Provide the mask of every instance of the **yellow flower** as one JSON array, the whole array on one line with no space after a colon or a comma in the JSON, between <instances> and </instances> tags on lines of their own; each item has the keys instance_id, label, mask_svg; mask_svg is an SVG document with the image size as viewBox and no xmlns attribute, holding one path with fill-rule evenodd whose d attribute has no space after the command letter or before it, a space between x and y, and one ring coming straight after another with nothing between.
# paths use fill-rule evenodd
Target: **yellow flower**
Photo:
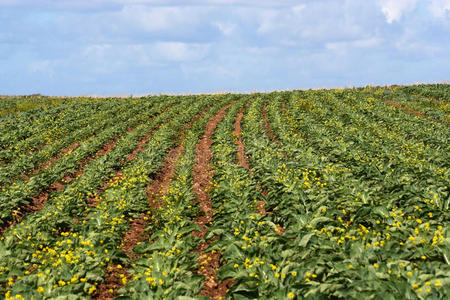
<instances>
[{"instance_id":1,"label":"yellow flower","mask_svg":"<svg viewBox=\"0 0 450 300\"><path fill-rule=\"evenodd\" d=\"M292 271L294 272L291 272L292 277L293 276L297 276L297 272L296 271Z\"/></svg>"},{"instance_id":2,"label":"yellow flower","mask_svg":"<svg viewBox=\"0 0 450 300\"><path fill-rule=\"evenodd\" d=\"M279 273L275 273L275 277L279 278L278 277L281 275Z\"/></svg>"},{"instance_id":3,"label":"yellow flower","mask_svg":"<svg viewBox=\"0 0 450 300\"><path fill-rule=\"evenodd\" d=\"M353 267L353 265L351 264L347 266L349 267L348 268L352 269Z\"/></svg>"},{"instance_id":4,"label":"yellow flower","mask_svg":"<svg viewBox=\"0 0 450 300\"><path fill-rule=\"evenodd\" d=\"M375 263L372 265L376 268L378 268L380 266L376 263Z\"/></svg>"},{"instance_id":5,"label":"yellow flower","mask_svg":"<svg viewBox=\"0 0 450 300\"><path fill-rule=\"evenodd\" d=\"M238 264L234 264L234 268L238 268L240 266Z\"/></svg>"},{"instance_id":6,"label":"yellow flower","mask_svg":"<svg viewBox=\"0 0 450 300\"><path fill-rule=\"evenodd\" d=\"M436 287L440 287L441 285L441 281L439 280L437 280L435 284Z\"/></svg>"},{"instance_id":7,"label":"yellow flower","mask_svg":"<svg viewBox=\"0 0 450 300\"><path fill-rule=\"evenodd\" d=\"M89 289L88 293L91 294L97 289L95 288L97 287L93 286Z\"/></svg>"},{"instance_id":8,"label":"yellow flower","mask_svg":"<svg viewBox=\"0 0 450 300\"><path fill-rule=\"evenodd\" d=\"M289 295L287 295L289 299L292 299L296 296L291 292L289 293L287 294Z\"/></svg>"},{"instance_id":9,"label":"yellow flower","mask_svg":"<svg viewBox=\"0 0 450 300\"><path fill-rule=\"evenodd\" d=\"M412 272L410 271L408 271L407 274L408 276L412 276Z\"/></svg>"},{"instance_id":10,"label":"yellow flower","mask_svg":"<svg viewBox=\"0 0 450 300\"><path fill-rule=\"evenodd\" d=\"M40 287L39 286L37 290L39 293L43 293L44 292L44 288L41 286Z\"/></svg>"}]
</instances>

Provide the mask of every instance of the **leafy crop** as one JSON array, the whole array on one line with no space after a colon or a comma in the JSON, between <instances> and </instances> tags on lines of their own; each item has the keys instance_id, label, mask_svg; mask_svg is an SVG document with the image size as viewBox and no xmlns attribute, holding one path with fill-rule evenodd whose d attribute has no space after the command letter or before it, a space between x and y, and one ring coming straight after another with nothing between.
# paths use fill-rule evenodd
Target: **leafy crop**
<instances>
[{"instance_id":1,"label":"leafy crop","mask_svg":"<svg viewBox=\"0 0 450 300\"><path fill-rule=\"evenodd\" d=\"M121 299L207 299L202 292L208 282L199 270L208 266L212 255L221 257L213 278L230 283L225 295L229 299L319 299L328 298L445 299L450 297L449 168L449 85L418 85L420 86L280 92L244 95L159 96L134 99L28 99L4 100L0 122L0 293L7 299L85 299L116 296ZM225 112L210 141L212 179L207 190L212 208L211 222L205 224L203 236L197 220L205 216L195 192L193 170L198 160L198 145L209 123L221 110ZM164 161L177 146L179 150L169 186L149 201L148 188L164 171ZM126 237L138 219L143 228L130 254L126 249ZM237 145L242 141L250 168L239 164ZM237 137L235 131L236 117L240 111L244 114ZM217 298L225 293L217 288Z\"/></svg>"}]
</instances>

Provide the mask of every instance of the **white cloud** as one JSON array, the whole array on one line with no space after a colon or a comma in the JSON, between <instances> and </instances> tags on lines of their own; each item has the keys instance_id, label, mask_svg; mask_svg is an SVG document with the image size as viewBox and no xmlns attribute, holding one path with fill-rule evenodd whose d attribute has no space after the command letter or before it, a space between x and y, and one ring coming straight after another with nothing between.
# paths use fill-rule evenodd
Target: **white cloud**
<instances>
[{"instance_id":1,"label":"white cloud","mask_svg":"<svg viewBox=\"0 0 450 300\"><path fill-rule=\"evenodd\" d=\"M284 19L281 23L279 17L280 12L279 11L271 10L264 10L260 12L259 11L259 15L260 23L257 32L260 34L264 34L269 33L275 30L279 27L284 23L286 23L286 19Z\"/></svg>"},{"instance_id":2,"label":"white cloud","mask_svg":"<svg viewBox=\"0 0 450 300\"><path fill-rule=\"evenodd\" d=\"M382 40L382 39L374 37L370 38L362 39L360 39L348 42L335 42L327 43L325 44L325 48L329 50L340 51L348 51L348 49L355 48L370 48L375 47L381 44Z\"/></svg>"},{"instance_id":3,"label":"white cloud","mask_svg":"<svg viewBox=\"0 0 450 300\"><path fill-rule=\"evenodd\" d=\"M292 12L293 10L294 14L300 14L306 7L306 5L304 4L300 4L302 5L299 5L292 7Z\"/></svg>"},{"instance_id":4,"label":"white cloud","mask_svg":"<svg viewBox=\"0 0 450 300\"><path fill-rule=\"evenodd\" d=\"M129 24L134 24L148 32L171 30L184 29L199 23L210 9L203 7L186 7L182 6L164 7L158 6L156 7L140 5L125 5L119 15L122 19Z\"/></svg>"},{"instance_id":5,"label":"white cloud","mask_svg":"<svg viewBox=\"0 0 450 300\"><path fill-rule=\"evenodd\" d=\"M450 0L429 0L430 2L428 8L432 15L437 18L445 18L450 12Z\"/></svg>"},{"instance_id":6,"label":"white cloud","mask_svg":"<svg viewBox=\"0 0 450 300\"><path fill-rule=\"evenodd\" d=\"M147 44L133 44L121 45L101 44L89 45L82 48L81 55L85 63L92 69L99 73L107 73L128 66L152 67L159 66L170 63L193 62L200 60L207 56L210 48L209 44L203 44L176 42L156 42Z\"/></svg>"},{"instance_id":7,"label":"white cloud","mask_svg":"<svg viewBox=\"0 0 450 300\"><path fill-rule=\"evenodd\" d=\"M203 44L191 44L179 42L159 42L154 45L152 51L154 55L158 58L170 61L194 61L199 60L205 57L208 53L209 49L209 45Z\"/></svg>"},{"instance_id":8,"label":"white cloud","mask_svg":"<svg viewBox=\"0 0 450 300\"><path fill-rule=\"evenodd\" d=\"M213 23L222 33L223 34L227 36L231 35L235 30L237 28L237 24L228 22L215 22Z\"/></svg>"},{"instance_id":9,"label":"white cloud","mask_svg":"<svg viewBox=\"0 0 450 300\"><path fill-rule=\"evenodd\" d=\"M407 12L413 11L416 6L417 0L380 0L378 1L382 11L386 18L386 21L391 24L395 21L399 21L403 15Z\"/></svg>"},{"instance_id":10,"label":"white cloud","mask_svg":"<svg viewBox=\"0 0 450 300\"><path fill-rule=\"evenodd\" d=\"M434 57L440 53L445 55L446 51L445 50L447 46L446 44L441 44L441 45L430 42L428 42L423 39L418 38L416 30L412 28L406 28L401 36L398 37L392 44L395 48L400 53L404 59L409 56L418 59L423 59L426 57Z\"/></svg>"},{"instance_id":11,"label":"white cloud","mask_svg":"<svg viewBox=\"0 0 450 300\"><path fill-rule=\"evenodd\" d=\"M39 61L34 61L30 62L28 66L28 70L32 73L38 73L42 76L43 75L49 78L54 78L56 73L55 67L57 66L58 62L55 60L37 60Z\"/></svg>"},{"instance_id":12,"label":"white cloud","mask_svg":"<svg viewBox=\"0 0 450 300\"><path fill-rule=\"evenodd\" d=\"M320 1L308 2L307 4L295 5L278 9L269 9L267 8L255 10L247 9L249 19L253 18L258 26L256 32L261 36L268 39L273 43L283 46L291 47L294 46L308 46L315 44L345 40L354 40L363 38L372 35L374 28L372 24L374 20L369 18L373 12L372 6L368 2L363 5L358 1L354 0L348 0L346 1Z\"/></svg>"}]
</instances>

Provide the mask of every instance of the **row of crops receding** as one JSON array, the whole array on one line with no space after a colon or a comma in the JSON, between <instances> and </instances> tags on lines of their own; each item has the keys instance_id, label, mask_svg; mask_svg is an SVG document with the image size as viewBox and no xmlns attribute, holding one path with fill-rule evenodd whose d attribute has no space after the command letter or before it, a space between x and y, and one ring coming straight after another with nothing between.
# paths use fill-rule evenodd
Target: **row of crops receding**
<instances>
[{"instance_id":1,"label":"row of crops receding","mask_svg":"<svg viewBox=\"0 0 450 300\"><path fill-rule=\"evenodd\" d=\"M17 299L321 299L327 298L348 299L450 299L450 235L449 231L450 179L450 85L440 84L244 94L223 94L176 96L156 96L118 99L25 97L0 99L0 298Z\"/></svg>"}]
</instances>

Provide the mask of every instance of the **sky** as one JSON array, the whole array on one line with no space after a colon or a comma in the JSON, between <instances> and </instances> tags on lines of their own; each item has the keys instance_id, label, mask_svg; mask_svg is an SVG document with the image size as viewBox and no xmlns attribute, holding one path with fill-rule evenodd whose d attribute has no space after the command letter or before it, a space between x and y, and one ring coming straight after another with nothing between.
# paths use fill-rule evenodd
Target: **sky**
<instances>
[{"instance_id":1,"label":"sky","mask_svg":"<svg viewBox=\"0 0 450 300\"><path fill-rule=\"evenodd\" d=\"M357 86L448 82L450 78L450 0L271 0L19 0L0 0L0 94L89 95L136 95L166 93L202 93L266 91L291 89L348 87Z\"/></svg>"}]
</instances>

